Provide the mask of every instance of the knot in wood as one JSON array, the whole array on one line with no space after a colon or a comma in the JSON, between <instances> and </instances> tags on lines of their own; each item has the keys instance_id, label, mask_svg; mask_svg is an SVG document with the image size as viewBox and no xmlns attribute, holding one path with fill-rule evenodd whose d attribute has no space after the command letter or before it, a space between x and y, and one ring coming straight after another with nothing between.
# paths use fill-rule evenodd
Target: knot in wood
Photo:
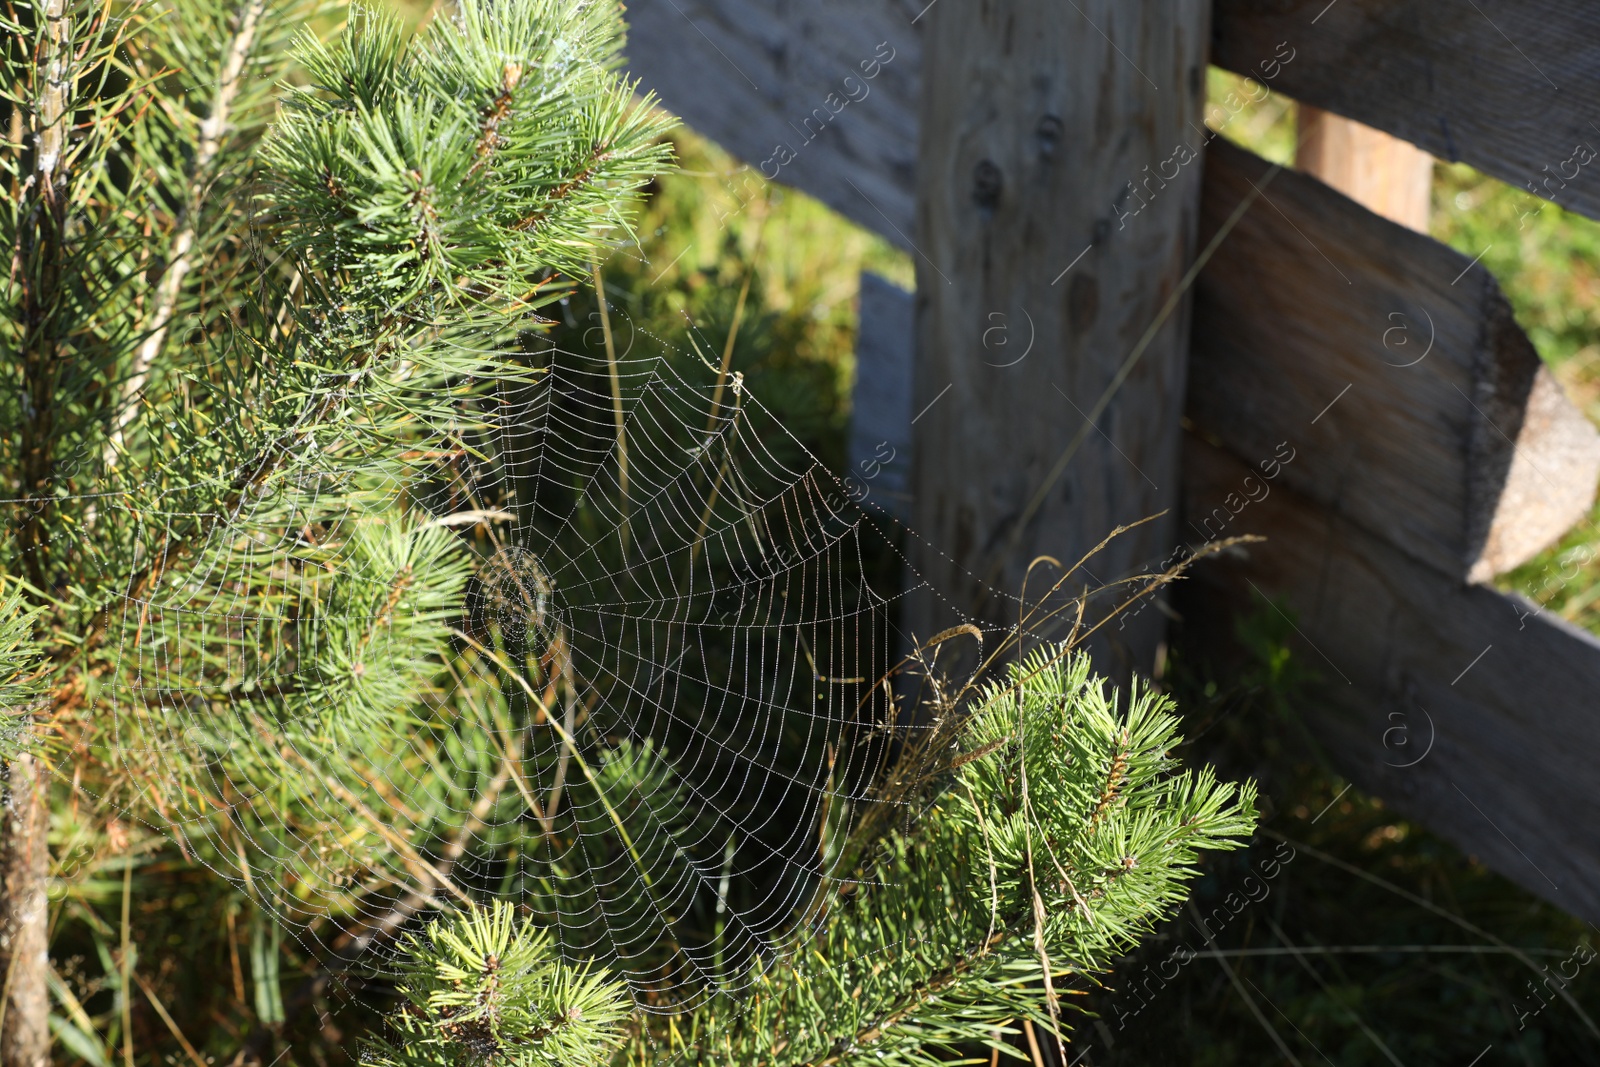
<instances>
[{"instance_id":1,"label":"knot in wood","mask_svg":"<svg viewBox=\"0 0 1600 1067\"><path fill-rule=\"evenodd\" d=\"M1036 126L1035 131L1040 156L1047 161L1054 158L1064 131L1064 124L1061 118L1053 114L1047 114L1040 118Z\"/></svg>"},{"instance_id":2,"label":"knot in wood","mask_svg":"<svg viewBox=\"0 0 1600 1067\"><path fill-rule=\"evenodd\" d=\"M981 159L974 168L973 201L982 208L991 209L998 205L1003 185L1003 176L1001 170L991 159Z\"/></svg>"}]
</instances>

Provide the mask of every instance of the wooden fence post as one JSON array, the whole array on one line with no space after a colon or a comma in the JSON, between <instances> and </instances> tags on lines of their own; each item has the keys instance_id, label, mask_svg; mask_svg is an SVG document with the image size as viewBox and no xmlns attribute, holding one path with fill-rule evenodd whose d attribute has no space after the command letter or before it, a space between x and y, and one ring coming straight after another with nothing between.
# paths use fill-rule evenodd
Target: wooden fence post
<instances>
[{"instance_id":1,"label":"wooden fence post","mask_svg":"<svg viewBox=\"0 0 1600 1067\"><path fill-rule=\"evenodd\" d=\"M1428 233L1434 158L1425 151L1382 131L1302 103L1298 108L1298 143L1295 167L1318 178L1380 216L1423 233Z\"/></svg>"},{"instance_id":2,"label":"wooden fence post","mask_svg":"<svg viewBox=\"0 0 1600 1067\"><path fill-rule=\"evenodd\" d=\"M1183 480L1188 513L1173 543L1259 532L1269 540L1195 569L1176 595L1191 640L1225 637L1268 596L1295 611L1299 653L1326 681L1315 726L1346 774L1529 889L1594 922L1600 915L1600 809L1585 760L1600 744L1592 694L1600 689L1600 641L1525 601L1479 584L1530 559L1589 511L1600 470L1600 436L1553 382L1483 265L1377 216L1386 197L1335 173L1325 137L1299 160L1316 181L1211 141L1199 240L1230 228L1196 280ZM1188 262L1193 160L1160 147L1189 120L1197 149L1203 11L1076 1L1045 14L1040 0L1015 0L1003 15L975 0L691 0L637 0L632 6L639 72L696 127L751 162L786 159L776 177L834 205L916 255L922 283L916 298L880 284L863 290L861 355L868 361L853 417L853 471L875 471L912 424L918 474L911 552L939 595L906 605L912 631L923 638L972 610L980 592L1015 590L1032 552L1079 552L1116 521L1167 505L1169 482L1157 465L1183 389L1182 300L1141 348ZM1324 0L1215 0L1210 42L1216 64L1527 188L1531 194L1600 219L1600 134L1581 91L1600 71L1600 24L1569 0L1522 0L1487 19L1465 7L1442 18L1430 0L1330 5ZM826 119L841 64L871 80L871 96ZM907 342L914 298L923 338L920 400L910 401ZM1119 638L1134 653L1160 639L1160 612L1147 608ZM1143 357L1104 413L1094 403L1133 351ZM978 620L1015 622L1016 604L981 603ZM1378 172L1423 174L1421 153ZM1142 554L1122 547L1100 580ZM880 476L868 504L895 505ZM1331 115L1341 137L1370 133ZM1388 216L1418 230L1417 214Z\"/></svg>"},{"instance_id":3,"label":"wooden fence post","mask_svg":"<svg viewBox=\"0 0 1600 1067\"><path fill-rule=\"evenodd\" d=\"M911 555L931 589L908 605L907 626L919 640L967 615L994 626L1016 625L1025 571L1035 556L1050 555L1069 565L1116 527L1167 510L1168 516L1121 538L1072 578L1072 594L1159 564L1172 551L1188 331L1188 298L1179 285L1193 258L1205 135L1201 126L1210 1L1086 0L1066 8L1048 0L943 0L926 12L917 213L918 341L912 528L921 539ZM1104 669L1150 669L1166 632L1162 613L1152 608L1091 646ZM1029 581L1029 597L1061 575L1046 570Z\"/></svg>"}]
</instances>

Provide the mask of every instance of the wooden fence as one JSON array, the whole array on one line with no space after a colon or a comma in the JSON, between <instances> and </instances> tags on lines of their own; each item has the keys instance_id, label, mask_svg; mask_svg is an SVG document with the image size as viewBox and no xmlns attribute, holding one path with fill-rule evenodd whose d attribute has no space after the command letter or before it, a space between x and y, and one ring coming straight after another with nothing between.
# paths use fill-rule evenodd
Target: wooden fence
<instances>
[{"instance_id":1,"label":"wooden fence","mask_svg":"<svg viewBox=\"0 0 1600 1067\"><path fill-rule=\"evenodd\" d=\"M1161 560L1172 545L1255 532L1269 540L1199 569L1176 604L1193 635L1226 635L1239 612L1290 608L1302 657L1322 675L1314 729L1352 779L1534 892L1593 922L1600 914L1600 641L1485 583L1533 556L1587 516L1600 472L1600 438L1545 370L1483 266L1296 171L1280 171L1201 126L1206 59L1303 103L1365 124L1595 218L1600 206L1600 24L1579 0L1503 0L1491 6L1344 0L1085 0L1066 9L1038 0L992 5L963 0L633 0L631 70L689 122L765 175L803 190L911 252L919 266L916 298L875 281L864 288L855 450L885 439L913 447L906 514L929 546L916 561L945 601L911 608L919 634L952 611L1001 620L1015 605L984 603L984 587L1014 588L1021 559L1084 548L1114 523L1181 503L1181 519L1154 526L1108 566L1109 577ZM1146 664L1165 625L1152 610L1124 640L1100 650ZM986 343L1000 327L1009 355Z\"/></svg>"}]
</instances>

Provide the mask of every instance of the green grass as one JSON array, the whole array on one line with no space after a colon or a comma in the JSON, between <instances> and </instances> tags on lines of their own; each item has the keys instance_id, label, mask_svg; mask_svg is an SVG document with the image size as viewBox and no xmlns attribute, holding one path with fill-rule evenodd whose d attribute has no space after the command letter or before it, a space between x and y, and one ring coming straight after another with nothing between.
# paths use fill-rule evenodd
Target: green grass
<instances>
[{"instance_id":1,"label":"green grass","mask_svg":"<svg viewBox=\"0 0 1600 1067\"><path fill-rule=\"evenodd\" d=\"M603 267L609 299L646 330L645 345L682 345L687 321L720 353L748 276L751 285L734 352L733 369L743 371L754 395L782 418L788 430L835 470L841 470L854 374L855 303L860 272L868 269L908 287L914 283L910 259L881 238L849 224L815 200L773 184L690 130L673 134L680 170L657 179L638 226L638 244L618 249ZM586 297L575 297L570 319L583 320L588 312Z\"/></svg>"}]
</instances>

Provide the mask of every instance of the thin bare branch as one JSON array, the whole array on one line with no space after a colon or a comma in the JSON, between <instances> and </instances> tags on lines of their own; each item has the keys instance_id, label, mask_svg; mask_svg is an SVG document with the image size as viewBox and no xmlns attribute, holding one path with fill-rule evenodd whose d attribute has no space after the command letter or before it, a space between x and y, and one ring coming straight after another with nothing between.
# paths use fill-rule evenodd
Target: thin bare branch
<instances>
[{"instance_id":1,"label":"thin bare branch","mask_svg":"<svg viewBox=\"0 0 1600 1067\"><path fill-rule=\"evenodd\" d=\"M125 433L139 412L139 398L147 384L149 373L164 345L184 282L192 268L201 200L220 149L265 5L265 0L245 0L239 11L239 28L230 42L208 116L202 121L197 149L187 173L188 185L167 267L158 287L155 304L149 323L149 331L139 349L122 388L120 409L103 452L103 463L109 471L123 449Z\"/></svg>"}]
</instances>

